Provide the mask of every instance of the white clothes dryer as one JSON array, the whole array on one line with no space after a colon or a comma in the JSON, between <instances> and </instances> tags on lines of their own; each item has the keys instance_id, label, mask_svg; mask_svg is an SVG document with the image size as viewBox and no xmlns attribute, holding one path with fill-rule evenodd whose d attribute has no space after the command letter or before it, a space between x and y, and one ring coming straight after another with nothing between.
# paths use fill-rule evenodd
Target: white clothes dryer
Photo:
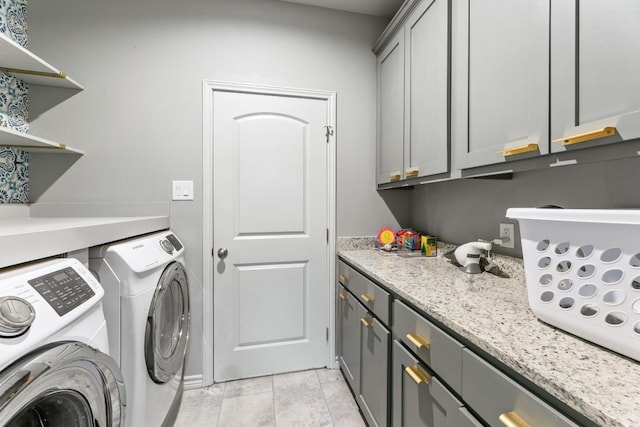
<instances>
[{"instance_id":1,"label":"white clothes dryer","mask_svg":"<svg viewBox=\"0 0 640 427\"><path fill-rule=\"evenodd\" d=\"M108 324L109 342L115 359L119 362L127 389L127 412L126 425L156 427L173 424L177 415L182 395L184 376L184 365L188 343L190 320L188 283L184 263L184 247L171 231L164 231L90 249L89 267L105 289L105 316Z\"/></svg>"},{"instance_id":2,"label":"white clothes dryer","mask_svg":"<svg viewBox=\"0 0 640 427\"><path fill-rule=\"evenodd\" d=\"M123 377L115 361L109 355L106 325L101 301L104 294L102 287L81 262L72 258L46 261L4 270L0 274L0 425L14 427L47 425L54 426L119 426L124 424L126 398Z\"/></svg>"}]
</instances>

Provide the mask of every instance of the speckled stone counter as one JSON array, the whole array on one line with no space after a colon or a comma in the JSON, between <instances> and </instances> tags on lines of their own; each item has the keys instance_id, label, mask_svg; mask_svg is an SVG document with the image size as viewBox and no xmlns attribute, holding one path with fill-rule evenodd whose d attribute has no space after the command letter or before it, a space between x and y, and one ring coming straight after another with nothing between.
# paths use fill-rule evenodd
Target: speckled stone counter
<instances>
[{"instance_id":1,"label":"speckled stone counter","mask_svg":"<svg viewBox=\"0 0 640 427\"><path fill-rule=\"evenodd\" d=\"M523 271L515 272L519 267L505 266L512 278L506 279L487 274L469 275L462 272L442 256L442 249L436 258L407 258L386 254L370 249L341 249L338 256L415 306L445 326L597 424L605 426L640 426L640 363L627 359L540 322L529 308ZM497 259L497 264L510 263L506 257L504 261ZM350 245L339 244L340 249Z\"/></svg>"}]
</instances>

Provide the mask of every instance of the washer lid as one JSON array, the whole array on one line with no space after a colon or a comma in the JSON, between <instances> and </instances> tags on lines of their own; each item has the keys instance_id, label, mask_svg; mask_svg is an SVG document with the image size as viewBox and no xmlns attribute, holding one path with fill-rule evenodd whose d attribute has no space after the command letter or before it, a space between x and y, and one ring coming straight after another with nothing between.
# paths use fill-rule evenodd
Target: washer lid
<instances>
[{"instance_id":1,"label":"washer lid","mask_svg":"<svg viewBox=\"0 0 640 427\"><path fill-rule=\"evenodd\" d=\"M161 276L148 313L147 324L145 332L145 357L147 370L152 380L157 383L165 383L175 376L181 369L184 363L188 342L190 321L188 283L184 266L178 262L173 262L166 267Z\"/></svg>"}]
</instances>

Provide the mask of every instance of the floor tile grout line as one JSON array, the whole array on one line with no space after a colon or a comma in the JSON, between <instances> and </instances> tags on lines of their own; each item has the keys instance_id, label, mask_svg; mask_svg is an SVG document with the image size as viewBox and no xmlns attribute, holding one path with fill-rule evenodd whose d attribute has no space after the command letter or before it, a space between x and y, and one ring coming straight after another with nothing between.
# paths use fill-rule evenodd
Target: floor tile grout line
<instances>
[{"instance_id":1,"label":"floor tile grout line","mask_svg":"<svg viewBox=\"0 0 640 427\"><path fill-rule=\"evenodd\" d=\"M277 421L276 400L276 391L274 381L274 376L272 375L270 376L271 382L272 397L273 423L274 427L277 427Z\"/></svg>"},{"instance_id":2,"label":"floor tile grout line","mask_svg":"<svg viewBox=\"0 0 640 427\"><path fill-rule=\"evenodd\" d=\"M325 406L329 415L329 417L331 421L331 426L335 426L334 417L328 402L326 394L324 385L320 379L320 377L317 369L316 372L316 376L318 380L323 398Z\"/></svg>"},{"instance_id":3,"label":"floor tile grout line","mask_svg":"<svg viewBox=\"0 0 640 427\"><path fill-rule=\"evenodd\" d=\"M220 419L222 412L222 406L225 398L226 386L226 382L223 382L222 385L220 406L219 407L215 423L215 427L218 427L220 423Z\"/></svg>"}]
</instances>

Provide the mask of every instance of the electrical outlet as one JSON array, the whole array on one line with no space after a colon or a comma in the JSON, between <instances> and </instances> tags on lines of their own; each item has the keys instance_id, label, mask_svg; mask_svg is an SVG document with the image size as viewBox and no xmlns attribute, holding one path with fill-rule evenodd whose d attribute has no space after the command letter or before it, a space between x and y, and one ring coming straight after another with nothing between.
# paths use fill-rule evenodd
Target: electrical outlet
<instances>
[{"instance_id":1,"label":"electrical outlet","mask_svg":"<svg viewBox=\"0 0 640 427\"><path fill-rule=\"evenodd\" d=\"M500 223L500 237L503 241L501 246L507 248L514 248L515 244L514 239L514 224Z\"/></svg>"}]
</instances>

